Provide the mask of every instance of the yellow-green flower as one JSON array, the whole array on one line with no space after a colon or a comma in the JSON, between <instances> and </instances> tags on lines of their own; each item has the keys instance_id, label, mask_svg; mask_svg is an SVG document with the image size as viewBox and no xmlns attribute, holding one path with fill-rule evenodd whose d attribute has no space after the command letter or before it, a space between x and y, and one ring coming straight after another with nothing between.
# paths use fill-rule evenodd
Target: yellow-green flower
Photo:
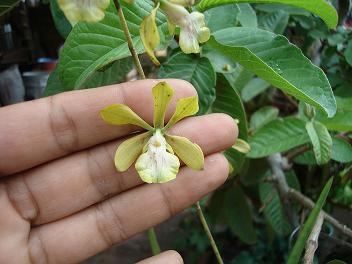
<instances>
[{"instance_id":1,"label":"yellow-green flower","mask_svg":"<svg viewBox=\"0 0 352 264\"><path fill-rule=\"evenodd\" d=\"M175 26L180 27L179 44L181 49L185 54L194 53L200 53L200 48L199 43L203 43L209 40L210 36L210 30L206 26L204 16L201 12L196 12L189 13L184 6L190 5L195 2L191 0L161 0L148 16L145 17L141 24L140 31L141 38L147 53L151 58L154 63L158 65L159 63L154 55L154 51L160 43L160 38L156 23L156 13L159 7L166 14L168 21L170 34L173 34Z\"/></svg>"},{"instance_id":2,"label":"yellow-green flower","mask_svg":"<svg viewBox=\"0 0 352 264\"><path fill-rule=\"evenodd\" d=\"M105 15L105 9L110 5L110 0L58 0L59 6L64 13L66 17L70 22L73 25L80 21L85 22L97 22L103 19Z\"/></svg>"},{"instance_id":3,"label":"yellow-green flower","mask_svg":"<svg viewBox=\"0 0 352 264\"><path fill-rule=\"evenodd\" d=\"M127 140L120 144L115 155L115 165L118 171L122 172L126 171L136 160L135 167L142 180L147 183L163 183L175 179L180 167L180 159L189 167L196 170L203 170L204 162L204 156L200 147L186 138L168 134L168 130L176 123L185 117L193 115L198 112L198 99L196 96L179 99L176 104L176 108L174 113L167 124L164 125L165 112L173 95L173 89L165 82L159 82L152 90L154 102L154 116L153 121L154 127L151 126L130 109L128 106L121 104L115 104L108 106L101 111L101 115L104 121L113 125L121 125L130 124L140 126L148 131Z\"/></svg>"}]
</instances>

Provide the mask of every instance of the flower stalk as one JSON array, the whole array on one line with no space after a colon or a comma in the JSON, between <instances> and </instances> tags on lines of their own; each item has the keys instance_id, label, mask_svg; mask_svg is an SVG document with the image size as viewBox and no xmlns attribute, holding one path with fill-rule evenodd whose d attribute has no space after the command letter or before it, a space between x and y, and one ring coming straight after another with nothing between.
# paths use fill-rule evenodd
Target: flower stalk
<instances>
[{"instance_id":1,"label":"flower stalk","mask_svg":"<svg viewBox=\"0 0 352 264\"><path fill-rule=\"evenodd\" d=\"M132 56L138 73L141 79L146 79L146 77L140 61L138 55L138 54L133 44L133 43L124 14L120 3L119 0L114 0L114 3L118 13L119 19L123 29L126 39L127 39L128 47ZM153 255L158 255L161 251L154 228L152 227L148 229L148 237L150 245Z\"/></svg>"},{"instance_id":2,"label":"flower stalk","mask_svg":"<svg viewBox=\"0 0 352 264\"><path fill-rule=\"evenodd\" d=\"M122 8L121 4L120 4L119 0L114 0L114 4L117 10L120 22L127 40L128 47L132 56L138 73L141 79L146 79L145 74L138 56L138 54L133 44L132 38L130 33L128 27Z\"/></svg>"},{"instance_id":3,"label":"flower stalk","mask_svg":"<svg viewBox=\"0 0 352 264\"><path fill-rule=\"evenodd\" d=\"M203 213L199 201L196 204L197 213L202 225L210 243L217 260L219 264L223 264L224 263L215 241L212 235L210 230Z\"/></svg>"}]
</instances>

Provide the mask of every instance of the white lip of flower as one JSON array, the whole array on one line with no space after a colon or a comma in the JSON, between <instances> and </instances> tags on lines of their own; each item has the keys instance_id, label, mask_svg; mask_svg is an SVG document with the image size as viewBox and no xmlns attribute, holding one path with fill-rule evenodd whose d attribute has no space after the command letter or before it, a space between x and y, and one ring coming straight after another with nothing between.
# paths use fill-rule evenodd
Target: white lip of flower
<instances>
[{"instance_id":1,"label":"white lip of flower","mask_svg":"<svg viewBox=\"0 0 352 264\"><path fill-rule=\"evenodd\" d=\"M163 183L171 180L175 178L178 172L180 165L179 159L174 155L172 149L168 147L168 145L164 137L161 133L160 130L156 130L155 134L151 137L144 148L148 150L138 158L135 166L141 178L145 182L150 183L154 182L159 183ZM172 153L170 153L166 150L172 151Z\"/></svg>"},{"instance_id":2,"label":"white lip of flower","mask_svg":"<svg viewBox=\"0 0 352 264\"><path fill-rule=\"evenodd\" d=\"M204 16L202 13L196 12L189 13L183 6L171 3L167 1L160 1L160 7L166 14L171 23L178 25L180 28L180 39L179 43L181 48L183 52L187 54L192 53L199 53L199 43L202 43L208 41L210 37L210 30L206 27L205 22Z\"/></svg>"}]
</instances>

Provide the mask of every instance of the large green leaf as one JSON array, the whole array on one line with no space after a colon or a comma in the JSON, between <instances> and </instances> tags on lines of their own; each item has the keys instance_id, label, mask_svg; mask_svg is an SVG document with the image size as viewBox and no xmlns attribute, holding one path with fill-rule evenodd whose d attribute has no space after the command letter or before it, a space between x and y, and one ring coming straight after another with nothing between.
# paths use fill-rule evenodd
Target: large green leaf
<instances>
[{"instance_id":1,"label":"large green leaf","mask_svg":"<svg viewBox=\"0 0 352 264\"><path fill-rule=\"evenodd\" d=\"M238 16L238 20L242 26L247 27L256 27L258 26L257 17L255 12L251 6L250 4L244 3L242 4L237 4L237 5L239 12L237 18Z\"/></svg>"},{"instance_id":2,"label":"large green leaf","mask_svg":"<svg viewBox=\"0 0 352 264\"><path fill-rule=\"evenodd\" d=\"M94 72L111 63L116 60L131 56L114 5L112 0L109 7L106 11L105 18L101 21L97 23L78 23L73 29L66 40L61 56L59 64L59 77L65 87L69 89L77 89L81 88ZM122 3L125 15L135 47L140 54L144 51L143 45L139 36L139 26L145 16L147 16L153 7L152 2L141 0L136 0L133 5L125 4L124 0ZM161 46L169 42L169 36L163 33L168 32L167 23L165 17L160 11L157 16L157 21L161 38Z\"/></svg>"},{"instance_id":3,"label":"large green leaf","mask_svg":"<svg viewBox=\"0 0 352 264\"><path fill-rule=\"evenodd\" d=\"M319 121L325 125L328 129L328 130L335 131L351 131L352 129L352 111L347 111L349 112L338 112L334 117L330 118L323 117L319 117Z\"/></svg>"},{"instance_id":4,"label":"large green leaf","mask_svg":"<svg viewBox=\"0 0 352 264\"><path fill-rule=\"evenodd\" d=\"M2 0L0 4L0 16L1 16L8 12L13 8L20 2L22 1L20 0Z\"/></svg>"},{"instance_id":5,"label":"large green leaf","mask_svg":"<svg viewBox=\"0 0 352 264\"><path fill-rule=\"evenodd\" d=\"M193 84L197 91L199 99L199 104L200 108L198 114L202 114L206 113L214 101L215 99L215 95L216 75L211 63L208 59L204 57L200 58L193 55L189 55L179 52L170 57L164 64L162 64L157 73L158 78L177 78L185 80Z\"/></svg>"},{"instance_id":6,"label":"large green leaf","mask_svg":"<svg viewBox=\"0 0 352 264\"><path fill-rule=\"evenodd\" d=\"M336 161L344 163L352 162L352 147L350 143L343 139L335 137L333 137L332 140L333 145L332 148L332 156L331 158Z\"/></svg>"},{"instance_id":7,"label":"large green leaf","mask_svg":"<svg viewBox=\"0 0 352 264\"><path fill-rule=\"evenodd\" d=\"M313 105L327 113L329 117L333 116L336 111L336 102L330 85L327 78L322 70L310 62L297 47L289 43L287 39L283 36L278 36L273 33L259 29L253 28L234 27L215 32L213 36L208 43L220 52L228 56L256 74L266 81L301 100Z\"/></svg>"},{"instance_id":8,"label":"large green leaf","mask_svg":"<svg viewBox=\"0 0 352 264\"><path fill-rule=\"evenodd\" d=\"M240 186L235 185L227 191L226 196L226 201L225 199L226 207L225 216L231 231L235 234L244 242L248 244L253 244L256 242L257 238L254 228L252 220L252 215L250 207L244 192Z\"/></svg>"},{"instance_id":9,"label":"large green leaf","mask_svg":"<svg viewBox=\"0 0 352 264\"><path fill-rule=\"evenodd\" d=\"M259 27L265 30L268 30L273 32L277 34L283 34L287 26L289 19L289 13L286 12L281 10L277 10L279 11L268 13L260 17L259 22Z\"/></svg>"},{"instance_id":10,"label":"large green leaf","mask_svg":"<svg viewBox=\"0 0 352 264\"><path fill-rule=\"evenodd\" d=\"M283 209L280 198L276 190L272 184L268 183L259 183L259 190L260 198L262 205L264 209L264 215L266 219L275 232L279 235L287 235L290 230L290 225L284 214Z\"/></svg>"},{"instance_id":11,"label":"large green leaf","mask_svg":"<svg viewBox=\"0 0 352 264\"><path fill-rule=\"evenodd\" d=\"M319 122L311 121L312 122L307 122L306 127L307 132L310 138L312 145L313 145L313 149L317 164L320 165L325 164L330 160L332 151L332 139L327 129L324 125Z\"/></svg>"},{"instance_id":12,"label":"large green leaf","mask_svg":"<svg viewBox=\"0 0 352 264\"><path fill-rule=\"evenodd\" d=\"M248 102L261 93L267 90L270 86L271 85L267 82L259 78L254 78L248 82L241 91L241 96L244 102Z\"/></svg>"},{"instance_id":13,"label":"large green leaf","mask_svg":"<svg viewBox=\"0 0 352 264\"><path fill-rule=\"evenodd\" d=\"M65 39L66 39L72 29L72 27L70 23L67 19L62 11L59 7L57 1L58 0L50 0L50 8L54 23L57 30L61 36Z\"/></svg>"},{"instance_id":14,"label":"large green leaf","mask_svg":"<svg viewBox=\"0 0 352 264\"><path fill-rule=\"evenodd\" d=\"M126 58L114 62L110 65L108 65L98 71L96 71L92 74L88 78L83 85L82 88L93 88L113 84L119 83L123 81L126 75L133 67L133 63L131 58ZM72 90L63 86L63 85L59 78L57 68L50 75L44 92L44 96L48 96L67 91Z\"/></svg>"},{"instance_id":15,"label":"large green leaf","mask_svg":"<svg viewBox=\"0 0 352 264\"><path fill-rule=\"evenodd\" d=\"M43 96L49 96L57 94L63 92L71 90L69 89L65 89L65 88L59 78L59 75L58 70L56 67L55 70L51 72L51 73L47 81Z\"/></svg>"},{"instance_id":16,"label":"large green leaf","mask_svg":"<svg viewBox=\"0 0 352 264\"><path fill-rule=\"evenodd\" d=\"M225 78L227 79L230 84L237 92L241 92L241 91L249 81L253 78L254 74L253 73L242 66L241 65L237 65L233 72L229 73L224 73Z\"/></svg>"},{"instance_id":17,"label":"large green leaf","mask_svg":"<svg viewBox=\"0 0 352 264\"><path fill-rule=\"evenodd\" d=\"M237 16L240 11L239 10L237 6L238 5L233 4L231 5L215 7L204 12L206 24L209 29L213 32L229 27L232 27L237 25Z\"/></svg>"},{"instance_id":18,"label":"large green leaf","mask_svg":"<svg viewBox=\"0 0 352 264\"><path fill-rule=\"evenodd\" d=\"M229 4L234 3L274 3L291 5L305 9L311 12L316 15L320 16L324 21L330 28L335 28L337 24L338 20L338 16L336 11L327 1L323 0L203 0L196 6L198 10L202 11L221 5Z\"/></svg>"},{"instance_id":19,"label":"large green leaf","mask_svg":"<svg viewBox=\"0 0 352 264\"><path fill-rule=\"evenodd\" d=\"M270 106L264 106L254 113L253 114L251 117L250 122L250 129L253 131L258 129L266 124L271 121L277 118L279 113L279 111L277 108Z\"/></svg>"},{"instance_id":20,"label":"large green leaf","mask_svg":"<svg viewBox=\"0 0 352 264\"><path fill-rule=\"evenodd\" d=\"M247 121L244 107L241 101L240 97L235 89L233 89L229 83L223 75L219 74L217 79L216 92L216 99L212 107L212 112L225 113L229 115L233 118L239 120L239 138L247 141ZM225 155L228 159L236 172L238 172L242 168L245 157L245 155L231 148L225 152Z\"/></svg>"},{"instance_id":21,"label":"large green leaf","mask_svg":"<svg viewBox=\"0 0 352 264\"><path fill-rule=\"evenodd\" d=\"M288 117L286 118L273 120L255 132L248 140L251 147L251 151L247 155L248 157L255 158L265 157L274 153L283 152L304 144L309 142L309 138L306 131L304 121L293 117Z\"/></svg>"},{"instance_id":22,"label":"large green leaf","mask_svg":"<svg viewBox=\"0 0 352 264\"><path fill-rule=\"evenodd\" d=\"M333 181L333 177L332 179L331 177L324 187L320 195L316 204L309 215L308 218L299 234L299 235L295 244L291 252L290 253L287 264L298 264L300 260L301 255L304 249L307 239L311 232L319 214L321 211L328 195Z\"/></svg>"}]
</instances>

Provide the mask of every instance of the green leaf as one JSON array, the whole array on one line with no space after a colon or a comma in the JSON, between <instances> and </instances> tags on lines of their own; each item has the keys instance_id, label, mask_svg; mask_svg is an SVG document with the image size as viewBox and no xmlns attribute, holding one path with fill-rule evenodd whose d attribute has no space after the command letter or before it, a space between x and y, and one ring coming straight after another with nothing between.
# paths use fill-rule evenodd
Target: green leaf
<instances>
[{"instance_id":1,"label":"green leaf","mask_svg":"<svg viewBox=\"0 0 352 264\"><path fill-rule=\"evenodd\" d=\"M244 102L247 102L251 100L258 95L266 90L270 87L270 84L260 78L254 78L248 82L241 91L241 96Z\"/></svg>"},{"instance_id":2,"label":"green leaf","mask_svg":"<svg viewBox=\"0 0 352 264\"><path fill-rule=\"evenodd\" d=\"M336 102L330 85L323 71L308 60L297 47L289 43L285 37L276 35L270 32L254 28L228 28L223 30L217 31L208 43L220 52L228 56L256 74L273 85L294 96L300 100L313 105L327 113L329 117L333 116L336 111Z\"/></svg>"},{"instance_id":3,"label":"green leaf","mask_svg":"<svg viewBox=\"0 0 352 264\"><path fill-rule=\"evenodd\" d=\"M248 140L251 147L251 151L247 155L248 157L253 158L258 158L267 156L275 153L282 152L286 151L304 144L309 142L309 138L306 132L305 125L304 121L297 118L291 117L281 119L281 118L272 121L268 123L264 126L256 131Z\"/></svg>"},{"instance_id":4,"label":"green leaf","mask_svg":"<svg viewBox=\"0 0 352 264\"><path fill-rule=\"evenodd\" d=\"M333 131L351 131L352 129L352 111L347 111L349 112L337 112L335 116L331 118L321 117L317 118L318 120L326 126L328 130Z\"/></svg>"},{"instance_id":5,"label":"green leaf","mask_svg":"<svg viewBox=\"0 0 352 264\"><path fill-rule=\"evenodd\" d=\"M275 232L279 235L287 235L291 229L289 223L286 218L284 214L283 209L280 198L276 190L272 184L268 183L259 183L259 191L261 203L264 208L264 215L266 219Z\"/></svg>"},{"instance_id":6,"label":"green leaf","mask_svg":"<svg viewBox=\"0 0 352 264\"><path fill-rule=\"evenodd\" d=\"M225 77L233 88L238 92L242 92L241 91L249 81L253 78L254 74L242 66L241 65L237 65L233 72L224 74Z\"/></svg>"},{"instance_id":7,"label":"green leaf","mask_svg":"<svg viewBox=\"0 0 352 264\"><path fill-rule=\"evenodd\" d=\"M306 127L307 132L310 138L312 144L315 157L318 165L326 164L330 159L331 158L332 148L332 139L327 129L324 125L319 122L311 121L313 122L307 122Z\"/></svg>"},{"instance_id":8,"label":"green leaf","mask_svg":"<svg viewBox=\"0 0 352 264\"><path fill-rule=\"evenodd\" d=\"M234 3L263 3L261 4L270 3L274 3L291 5L305 9L316 15L321 17L327 25L331 28L335 28L337 24L338 20L338 16L336 11L327 1L323 0L308 0L310 1L304 0L202 0L196 7L199 11L203 11L220 5L224 5Z\"/></svg>"},{"instance_id":9,"label":"green leaf","mask_svg":"<svg viewBox=\"0 0 352 264\"><path fill-rule=\"evenodd\" d=\"M105 14L105 18L101 21L97 23L77 23L66 40L63 50L60 57L59 68L59 75L66 89L77 89L82 88L93 73L117 60L131 56L125 39L113 1L111 3ZM148 15L153 7L152 3L142 0L136 0L133 5L127 4L122 0L122 4L130 32L132 36L133 42L138 52L142 53L144 50L139 34L139 27L144 17ZM162 46L169 42L170 36L163 34L168 31L166 17L159 11L156 19L160 34Z\"/></svg>"},{"instance_id":10,"label":"green leaf","mask_svg":"<svg viewBox=\"0 0 352 264\"><path fill-rule=\"evenodd\" d=\"M225 216L231 231L236 235L244 242L248 244L253 244L256 242L257 238L253 224L252 219L252 215L250 207L246 197L241 187L235 184L232 188L227 191L226 196L226 201L225 199L226 207Z\"/></svg>"},{"instance_id":11,"label":"green leaf","mask_svg":"<svg viewBox=\"0 0 352 264\"><path fill-rule=\"evenodd\" d=\"M251 6L250 4L245 3L243 4L237 4L237 6L239 10L238 17L237 15L238 20L242 26L247 27L256 27L258 26L257 17L255 12Z\"/></svg>"},{"instance_id":12,"label":"green leaf","mask_svg":"<svg viewBox=\"0 0 352 264\"><path fill-rule=\"evenodd\" d=\"M304 16L308 17L312 15L307 11L303 9L296 7L288 5L278 4L266 4L264 5L256 5L255 8L258 11L270 13L275 12L279 11L277 10L283 11L287 13L292 16Z\"/></svg>"},{"instance_id":13,"label":"green leaf","mask_svg":"<svg viewBox=\"0 0 352 264\"><path fill-rule=\"evenodd\" d=\"M250 121L250 128L252 131L256 130L260 128L269 122L277 118L278 117L279 111L277 108L269 106L264 106L254 113L252 115Z\"/></svg>"},{"instance_id":14,"label":"green leaf","mask_svg":"<svg viewBox=\"0 0 352 264\"><path fill-rule=\"evenodd\" d=\"M294 162L298 164L305 165L315 165L317 164L315 156L313 151L311 150L309 150L300 155L295 158L294 157Z\"/></svg>"},{"instance_id":15,"label":"green leaf","mask_svg":"<svg viewBox=\"0 0 352 264\"><path fill-rule=\"evenodd\" d=\"M22 1L20 0L2 0L2 2L0 4L0 16L1 16L8 12L13 8L20 2Z\"/></svg>"},{"instance_id":16,"label":"green leaf","mask_svg":"<svg viewBox=\"0 0 352 264\"><path fill-rule=\"evenodd\" d=\"M87 80L81 88L93 88L112 84L121 83L124 79L126 75L133 67L133 63L131 58L127 58L113 62L111 65L108 65L98 71L94 72ZM57 68L50 74L44 93L44 96L48 96L67 91L71 90L64 87L60 81Z\"/></svg>"},{"instance_id":17,"label":"green leaf","mask_svg":"<svg viewBox=\"0 0 352 264\"><path fill-rule=\"evenodd\" d=\"M209 29L213 32L220 30L224 28L236 26L237 22L237 16L239 12L240 12L238 6L234 4L231 5L215 7L204 12L206 24Z\"/></svg>"},{"instance_id":18,"label":"green leaf","mask_svg":"<svg viewBox=\"0 0 352 264\"><path fill-rule=\"evenodd\" d=\"M58 70L57 66L54 71L52 71L47 81L47 82L43 95L43 97L49 96L57 94L61 92L69 91L71 89L65 89L65 88L59 78Z\"/></svg>"},{"instance_id":19,"label":"green leaf","mask_svg":"<svg viewBox=\"0 0 352 264\"><path fill-rule=\"evenodd\" d=\"M301 255L305 247L306 242L312 230L318 216L322 209L330 190L333 180L331 177L324 187L323 190L320 195L316 204L309 215L308 218L300 232L296 242L291 252L290 253L287 264L295 264L299 263Z\"/></svg>"},{"instance_id":20,"label":"green leaf","mask_svg":"<svg viewBox=\"0 0 352 264\"><path fill-rule=\"evenodd\" d=\"M331 158L336 161L344 163L352 162L352 147L350 143L343 139L335 137L333 137L332 140L332 156Z\"/></svg>"},{"instance_id":21,"label":"green leaf","mask_svg":"<svg viewBox=\"0 0 352 264\"><path fill-rule=\"evenodd\" d=\"M242 102L236 90L231 87L229 83L222 74L219 74L217 79L216 94L216 99L212 106L212 112L223 113L230 115L233 118L239 120L239 138L247 141L247 121L244 107ZM225 155L233 166L235 171L238 172L242 168L245 157L245 155L231 148L225 152Z\"/></svg>"},{"instance_id":22,"label":"green leaf","mask_svg":"<svg viewBox=\"0 0 352 264\"><path fill-rule=\"evenodd\" d=\"M289 13L286 12L281 10L278 10L278 11L270 13L265 14L265 15L260 17L259 22L260 28L264 29L265 30L271 31L277 34L283 34L287 26L289 19Z\"/></svg>"},{"instance_id":23,"label":"green leaf","mask_svg":"<svg viewBox=\"0 0 352 264\"><path fill-rule=\"evenodd\" d=\"M96 71L90 76L82 87L83 88L93 88L108 85L115 84L123 82L124 79L128 73L132 70L133 66L133 62L132 58L128 57L130 58L125 58L114 62L110 65L108 65L98 71Z\"/></svg>"},{"instance_id":24,"label":"green leaf","mask_svg":"<svg viewBox=\"0 0 352 264\"><path fill-rule=\"evenodd\" d=\"M200 108L198 114L202 114L206 113L214 101L215 99L215 95L216 75L212 66L209 60L205 57L201 58L193 55L189 55L179 52L170 57L166 62L162 64L157 73L158 78L177 78L185 80L193 84L197 91L199 99L199 104Z\"/></svg>"},{"instance_id":25,"label":"green leaf","mask_svg":"<svg viewBox=\"0 0 352 264\"><path fill-rule=\"evenodd\" d=\"M349 64L352 66L352 41L351 39L348 43L344 53L346 60L348 63Z\"/></svg>"},{"instance_id":26,"label":"green leaf","mask_svg":"<svg viewBox=\"0 0 352 264\"><path fill-rule=\"evenodd\" d=\"M64 14L61 10L58 5L57 0L50 0L50 8L54 23L57 30L62 37L62 38L66 39L72 29L72 27L70 23L66 18Z\"/></svg>"}]
</instances>

